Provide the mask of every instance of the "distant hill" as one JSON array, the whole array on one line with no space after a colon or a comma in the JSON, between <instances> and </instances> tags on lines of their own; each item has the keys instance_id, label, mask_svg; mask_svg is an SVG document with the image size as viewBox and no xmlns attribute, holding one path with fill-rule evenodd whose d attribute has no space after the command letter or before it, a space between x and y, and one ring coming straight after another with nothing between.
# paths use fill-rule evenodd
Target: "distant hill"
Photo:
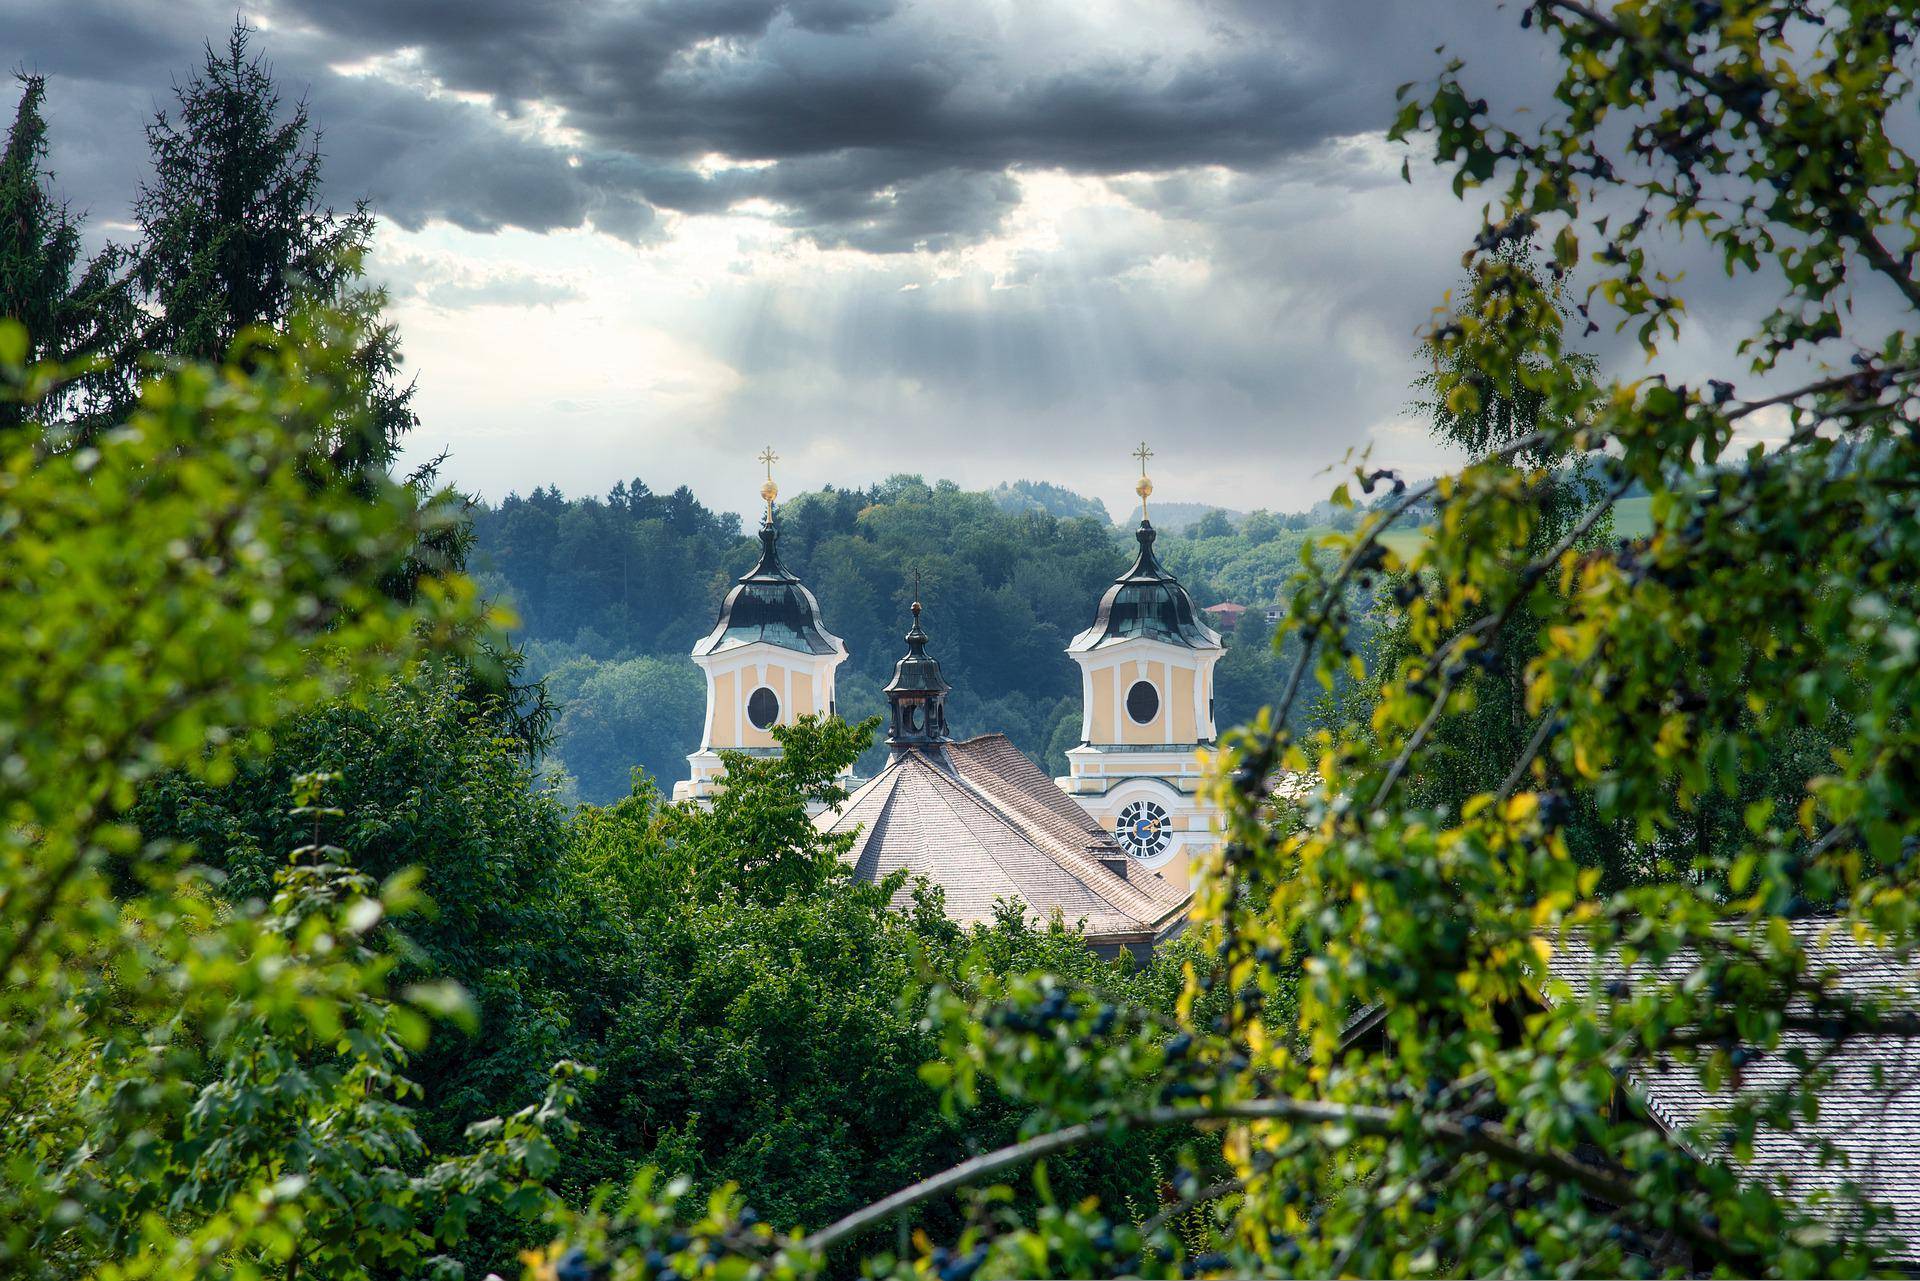
<instances>
[{"instance_id":1,"label":"distant hill","mask_svg":"<svg viewBox=\"0 0 1920 1281\"><path fill-rule=\"evenodd\" d=\"M1183 502L1167 502L1152 500L1151 517L1156 528L1168 533L1180 533L1211 511L1221 511L1231 524L1237 528L1245 521L1247 513L1203 503ZM1125 528L1137 527L1140 517L1140 509L1136 505L1128 516Z\"/></svg>"},{"instance_id":2,"label":"distant hill","mask_svg":"<svg viewBox=\"0 0 1920 1281\"><path fill-rule=\"evenodd\" d=\"M1043 511L1060 518L1082 517L1094 519L1104 524L1112 524L1111 517L1102 500L1087 497L1051 483L1019 480L1011 483L1001 483L988 492L988 497L1001 511L1013 514L1034 510Z\"/></svg>"}]
</instances>

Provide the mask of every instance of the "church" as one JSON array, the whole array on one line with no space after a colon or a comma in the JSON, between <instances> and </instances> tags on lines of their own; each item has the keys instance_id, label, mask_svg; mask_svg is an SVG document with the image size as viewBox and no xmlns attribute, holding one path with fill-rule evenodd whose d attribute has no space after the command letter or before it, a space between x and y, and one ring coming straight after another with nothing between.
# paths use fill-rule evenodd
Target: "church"
<instances>
[{"instance_id":1,"label":"church","mask_svg":"<svg viewBox=\"0 0 1920 1281\"><path fill-rule=\"evenodd\" d=\"M1081 927L1097 951L1143 953L1185 927L1192 859L1218 842L1210 804L1200 790L1214 737L1213 670L1224 651L1219 635L1205 625L1185 588L1158 562L1146 502L1152 490L1143 444L1137 555L1093 606L1093 619L1064 652L1082 673L1082 729L1065 777L1052 780L1000 733L955 739L947 723L945 682L915 600L901 658L886 686L888 763L870 781L847 777L848 800L815 818L824 830L854 834L848 858L860 878L874 881L901 868L942 888L949 916L963 924L989 920L1001 901ZM814 594L780 563L770 451L758 562L729 589L713 627L691 651L707 680L704 734L673 799L699 802L725 783L721 752L778 753L774 729L809 714L836 715L835 673L848 656L845 644L826 627Z\"/></svg>"}]
</instances>

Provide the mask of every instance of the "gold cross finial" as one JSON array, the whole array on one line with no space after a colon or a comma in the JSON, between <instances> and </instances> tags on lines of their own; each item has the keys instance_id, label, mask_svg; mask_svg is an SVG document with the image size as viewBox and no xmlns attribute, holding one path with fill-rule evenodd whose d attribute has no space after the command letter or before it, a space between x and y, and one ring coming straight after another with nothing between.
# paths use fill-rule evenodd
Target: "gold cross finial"
<instances>
[{"instance_id":1,"label":"gold cross finial","mask_svg":"<svg viewBox=\"0 0 1920 1281\"><path fill-rule=\"evenodd\" d=\"M1152 483L1147 474L1147 461L1155 455L1143 440L1132 455L1140 461L1141 469L1141 476L1136 486L1136 492L1140 499L1142 520L1144 524L1147 520L1147 501L1153 489Z\"/></svg>"},{"instance_id":2,"label":"gold cross finial","mask_svg":"<svg viewBox=\"0 0 1920 1281\"><path fill-rule=\"evenodd\" d=\"M766 520L771 522L774 511L774 503L779 491L772 477L771 467L780 458L768 444L757 457L766 467L766 479L761 488L761 494L766 503Z\"/></svg>"}]
</instances>

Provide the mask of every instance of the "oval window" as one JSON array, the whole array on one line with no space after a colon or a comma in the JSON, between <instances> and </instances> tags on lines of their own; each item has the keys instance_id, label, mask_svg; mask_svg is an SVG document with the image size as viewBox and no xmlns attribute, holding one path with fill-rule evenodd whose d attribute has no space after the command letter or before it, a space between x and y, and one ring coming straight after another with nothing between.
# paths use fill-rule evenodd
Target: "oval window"
<instances>
[{"instance_id":1,"label":"oval window","mask_svg":"<svg viewBox=\"0 0 1920 1281\"><path fill-rule=\"evenodd\" d=\"M775 724L779 717L780 705L778 697L770 688L763 686L753 692L747 703L747 714L752 725L761 730L767 730Z\"/></svg>"},{"instance_id":2,"label":"oval window","mask_svg":"<svg viewBox=\"0 0 1920 1281\"><path fill-rule=\"evenodd\" d=\"M1132 720L1140 724L1150 723L1156 716L1161 703L1156 688L1148 681L1139 681L1132 686L1126 697L1126 709Z\"/></svg>"}]
</instances>

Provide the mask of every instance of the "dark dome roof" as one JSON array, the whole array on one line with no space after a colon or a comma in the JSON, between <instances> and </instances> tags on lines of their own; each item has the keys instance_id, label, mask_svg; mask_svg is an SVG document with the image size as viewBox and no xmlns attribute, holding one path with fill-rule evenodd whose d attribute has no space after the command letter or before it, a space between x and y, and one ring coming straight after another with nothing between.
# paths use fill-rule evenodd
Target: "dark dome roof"
<instances>
[{"instance_id":1,"label":"dark dome roof","mask_svg":"<svg viewBox=\"0 0 1920 1281\"><path fill-rule=\"evenodd\" d=\"M942 676L938 662L927 653L925 647L929 638L920 625L921 605L916 600L911 607L913 620L911 628L904 638L908 646L908 652L896 664L892 678L882 691L887 694L920 692L943 694L951 689Z\"/></svg>"},{"instance_id":2,"label":"dark dome roof","mask_svg":"<svg viewBox=\"0 0 1920 1281\"><path fill-rule=\"evenodd\" d=\"M748 644L763 643L807 654L841 653L841 644L820 624L818 603L812 593L780 563L776 552L777 530L769 520L760 526L761 557L753 569L738 580L722 604L715 626L691 651L698 658Z\"/></svg>"},{"instance_id":3,"label":"dark dome roof","mask_svg":"<svg viewBox=\"0 0 1920 1281\"><path fill-rule=\"evenodd\" d=\"M1093 625L1073 639L1069 652L1085 651L1131 639L1151 639L1195 649L1221 648L1221 637L1202 621L1188 593L1158 561L1152 549L1157 533L1145 518L1135 533L1140 549L1135 563L1104 593Z\"/></svg>"}]
</instances>

